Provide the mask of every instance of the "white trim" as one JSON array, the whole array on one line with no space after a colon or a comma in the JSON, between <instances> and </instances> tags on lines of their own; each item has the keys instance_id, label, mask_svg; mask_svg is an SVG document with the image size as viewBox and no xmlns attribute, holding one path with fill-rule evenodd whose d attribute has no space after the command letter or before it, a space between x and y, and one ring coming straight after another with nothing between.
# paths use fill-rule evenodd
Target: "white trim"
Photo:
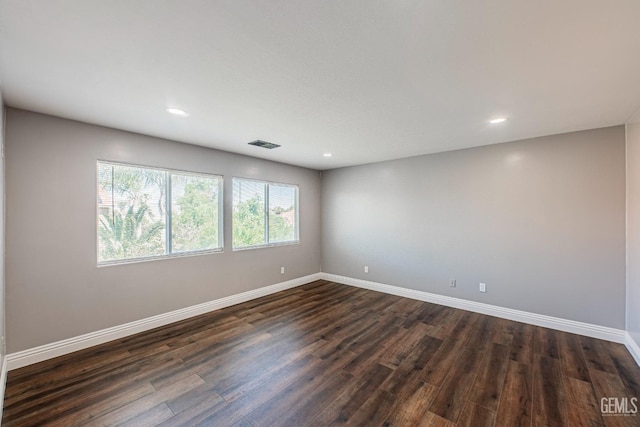
<instances>
[{"instance_id":1,"label":"white trim","mask_svg":"<svg viewBox=\"0 0 640 427\"><path fill-rule=\"evenodd\" d=\"M234 295L150 317L125 324L112 327L29 349L9 354L4 358L9 370L19 368L73 352L162 326L233 305L258 298L284 290L292 288L321 279L321 273L316 273L298 278Z\"/></svg>"},{"instance_id":2,"label":"white trim","mask_svg":"<svg viewBox=\"0 0 640 427\"><path fill-rule=\"evenodd\" d=\"M470 311L511 320L568 332L619 343L626 343L627 332L623 330L538 314L477 302L400 287L385 284L326 273L322 273L321 278L330 281L385 293Z\"/></svg>"},{"instance_id":3,"label":"white trim","mask_svg":"<svg viewBox=\"0 0 640 427\"><path fill-rule=\"evenodd\" d=\"M0 371L0 424L1 424L3 409L7 375L8 370L7 367L7 356L1 357L2 361Z\"/></svg>"},{"instance_id":4,"label":"white trim","mask_svg":"<svg viewBox=\"0 0 640 427\"><path fill-rule=\"evenodd\" d=\"M640 347L631 336L627 331L626 335L626 339L624 343L626 347L633 357L638 365L640 366Z\"/></svg>"}]
</instances>

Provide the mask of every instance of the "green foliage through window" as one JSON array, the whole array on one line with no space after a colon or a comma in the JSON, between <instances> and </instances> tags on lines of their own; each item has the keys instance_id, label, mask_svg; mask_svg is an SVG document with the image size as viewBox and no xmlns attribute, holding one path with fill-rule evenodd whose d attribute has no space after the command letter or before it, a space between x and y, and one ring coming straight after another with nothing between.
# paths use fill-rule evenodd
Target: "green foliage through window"
<instances>
[{"instance_id":1,"label":"green foliage through window","mask_svg":"<svg viewBox=\"0 0 640 427\"><path fill-rule=\"evenodd\" d=\"M298 200L298 187L291 185L270 183L245 179L233 178L233 248L245 248L298 241Z\"/></svg>"},{"instance_id":2,"label":"green foliage through window","mask_svg":"<svg viewBox=\"0 0 640 427\"><path fill-rule=\"evenodd\" d=\"M180 252L206 250L217 247L219 243L218 198L218 183L215 179L184 175L172 174L171 182L172 186L171 194L173 199L172 212L172 252Z\"/></svg>"},{"instance_id":3,"label":"green foliage through window","mask_svg":"<svg viewBox=\"0 0 640 427\"><path fill-rule=\"evenodd\" d=\"M222 245L220 226L219 204L222 180L219 176L190 174L103 162L97 162L98 174L98 262L103 263L189 252L220 249Z\"/></svg>"}]
</instances>

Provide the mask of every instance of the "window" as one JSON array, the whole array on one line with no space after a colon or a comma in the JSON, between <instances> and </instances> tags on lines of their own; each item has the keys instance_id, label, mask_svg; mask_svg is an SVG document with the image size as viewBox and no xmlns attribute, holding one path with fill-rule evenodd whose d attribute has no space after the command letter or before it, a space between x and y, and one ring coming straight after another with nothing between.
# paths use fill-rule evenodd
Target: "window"
<instances>
[{"instance_id":1,"label":"window","mask_svg":"<svg viewBox=\"0 0 640 427\"><path fill-rule=\"evenodd\" d=\"M98 244L98 264L106 264L137 259L222 250L221 196L222 192L222 177L216 176L127 165L98 161L97 166L98 187L97 216Z\"/></svg>"},{"instance_id":2,"label":"window","mask_svg":"<svg viewBox=\"0 0 640 427\"><path fill-rule=\"evenodd\" d=\"M247 179L233 178L233 249L239 249L298 242L298 187L294 185L271 183Z\"/></svg>"}]
</instances>

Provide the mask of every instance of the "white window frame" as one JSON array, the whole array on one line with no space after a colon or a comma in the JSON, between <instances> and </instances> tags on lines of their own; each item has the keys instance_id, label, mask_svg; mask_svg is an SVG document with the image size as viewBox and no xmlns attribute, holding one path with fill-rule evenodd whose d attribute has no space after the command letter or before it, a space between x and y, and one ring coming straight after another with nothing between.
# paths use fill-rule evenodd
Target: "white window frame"
<instances>
[{"instance_id":1,"label":"white window frame","mask_svg":"<svg viewBox=\"0 0 640 427\"><path fill-rule=\"evenodd\" d=\"M97 266L101 267L166 259L222 253L224 252L224 179L223 175L189 171L151 166L97 159L96 164L96 181L95 185L96 191L96 254ZM99 261L100 246L99 233L99 220L100 214L98 200L99 185L98 172L100 164L107 165L128 167L165 172L167 177L165 185L166 187L165 208L166 212L165 233L165 254L105 261ZM193 251L172 252L172 228L171 223L172 217L171 178L171 174L218 179L218 241L220 246L217 248Z\"/></svg>"},{"instance_id":2,"label":"white window frame","mask_svg":"<svg viewBox=\"0 0 640 427\"><path fill-rule=\"evenodd\" d=\"M232 177L232 203L231 218L232 224L234 220L233 191L235 180L244 181L251 181L263 184L265 184L265 199L264 204L265 226L265 244L239 247L234 247L233 225L231 226L232 240L232 251L241 251L265 248L292 245L300 244L299 219L300 214L299 189L299 185L251 178L237 177ZM275 185L294 188L295 190L295 239L289 241L269 243L269 185Z\"/></svg>"}]
</instances>

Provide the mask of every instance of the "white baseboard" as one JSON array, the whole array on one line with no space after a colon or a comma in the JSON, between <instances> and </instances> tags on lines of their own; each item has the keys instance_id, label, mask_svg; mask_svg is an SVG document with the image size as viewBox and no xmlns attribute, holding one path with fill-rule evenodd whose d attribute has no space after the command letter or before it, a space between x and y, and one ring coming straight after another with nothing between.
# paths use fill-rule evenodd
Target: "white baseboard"
<instances>
[{"instance_id":1,"label":"white baseboard","mask_svg":"<svg viewBox=\"0 0 640 427\"><path fill-rule=\"evenodd\" d=\"M627 343L627 333L623 330L596 325L512 309L441 295L390 285L326 273L322 273L321 278L330 281L409 298L493 316L511 320L568 332L619 343Z\"/></svg>"},{"instance_id":2,"label":"white baseboard","mask_svg":"<svg viewBox=\"0 0 640 427\"><path fill-rule=\"evenodd\" d=\"M18 352L6 355L5 362L9 370L16 369L76 351L152 329L219 309L258 298L284 290L292 288L321 279L321 272L310 275L222 298L132 322L108 328Z\"/></svg>"},{"instance_id":3,"label":"white baseboard","mask_svg":"<svg viewBox=\"0 0 640 427\"><path fill-rule=\"evenodd\" d=\"M1 357L2 361L0 371L0 424L2 419L3 407L6 383L8 369L7 364L7 357Z\"/></svg>"},{"instance_id":4,"label":"white baseboard","mask_svg":"<svg viewBox=\"0 0 640 427\"><path fill-rule=\"evenodd\" d=\"M629 333L626 333L626 339L624 343L626 347L633 357L638 365L640 366L640 348L636 342L633 339Z\"/></svg>"}]
</instances>

